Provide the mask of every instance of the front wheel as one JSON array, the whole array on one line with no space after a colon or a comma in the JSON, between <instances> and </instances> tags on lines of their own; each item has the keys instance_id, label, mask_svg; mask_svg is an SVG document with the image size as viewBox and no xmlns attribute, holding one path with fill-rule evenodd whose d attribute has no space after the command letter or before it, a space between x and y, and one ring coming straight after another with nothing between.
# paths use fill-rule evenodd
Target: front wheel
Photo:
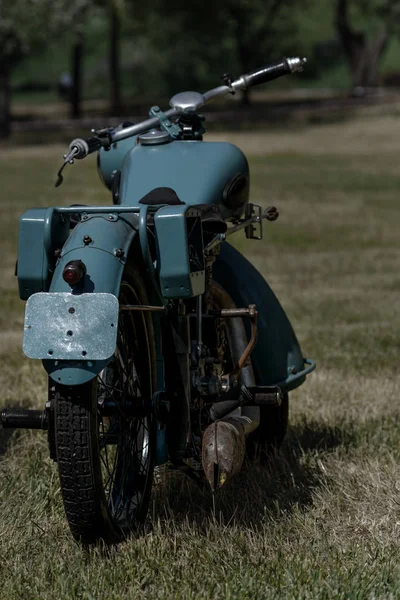
<instances>
[{"instance_id":1,"label":"front wheel","mask_svg":"<svg viewBox=\"0 0 400 600\"><path fill-rule=\"evenodd\" d=\"M85 544L93 544L101 540L107 543L119 543L144 520L147 512L152 484L156 437L156 424L150 408L155 374L155 352L151 314L138 311L125 311L120 313L116 352L108 366L93 380L86 384L71 387L56 385L52 388L54 401L54 433L61 488L66 515L74 538ZM125 268L119 299L121 304L149 304L140 274L131 266Z\"/></svg>"}]
</instances>

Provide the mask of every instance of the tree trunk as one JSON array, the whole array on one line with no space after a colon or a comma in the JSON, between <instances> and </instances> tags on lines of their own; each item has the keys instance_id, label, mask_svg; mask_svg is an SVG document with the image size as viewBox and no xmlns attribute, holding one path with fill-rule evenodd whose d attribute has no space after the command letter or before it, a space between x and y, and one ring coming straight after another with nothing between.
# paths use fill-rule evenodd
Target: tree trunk
<instances>
[{"instance_id":1,"label":"tree trunk","mask_svg":"<svg viewBox=\"0 0 400 600\"><path fill-rule=\"evenodd\" d=\"M369 86L374 86L378 85L379 81L379 69L380 61L385 52L388 45L389 35L385 28L369 45L368 51L369 57L369 65L368 72L366 76L366 84Z\"/></svg>"},{"instance_id":2,"label":"tree trunk","mask_svg":"<svg viewBox=\"0 0 400 600\"><path fill-rule=\"evenodd\" d=\"M366 33L352 30L349 22L348 7L348 0L338 0L336 11L336 25L339 36L350 67L352 82L353 94L359 95L367 93L369 87L377 85L380 60L387 46L389 38L389 35L385 27L382 31L375 39L368 41Z\"/></svg>"},{"instance_id":3,"label":"tree trunk","mask_svg":"<svg viewBox=\"0 0 400 600\"><path fill-rule=\"evenodd\" d=\"M0 68L0 138L6 138L10 135L11 131L11 123L10 100L10 75L7 66L3 65Z\"/></svg>"},{"instance_id":4,"label":"tree trunk","mask_svg":"<svg viewBox=\"0 0 400 600\"><path fill-rule=\"evenodd\" d=\"M371 87L377 86L379 82L379 64L387 45L389 37L387 32L384 30L374 39L368 42L366 40L363 47L358 49L358 53L354 62L352 73L353 89L361 88L366 90Z\"/></svg>"},{"instance_id":5,"label":"tree trunk","mask_svg":"<svg viewBox=\"0 0 400 600\"><path fill-rule=\"evenodd\" d=\"M240 14L240 9L238 14L234 15L236 18L236 39L239 62L241 70L241 74L244 74L254 68L252 61L252 52L246 39L247 27L247 23L245 17L246 13ZM251 102L250 88L241 92L241 104L244 106L250 106Z\"/></svg>"},{"instance_id":6,"label":"tree trunk","mask_svg":"<svg viewBox=\"0 0 400 600\"><path fill-rule=\"evenodd\" d=\"M82 32L78 32L76 35L76 39L72 51L72 78L73 84L71 98L71 118L79 118L82 113L81 109L82 97L83 59L84 51L84 37Z\"/></svg>"},{"instance_id":7,"label":"tree trunk","mask_svg":"<svg viewBox=\"0 0 400 600\"><path fill-rule=\"evenodd\" d=\"M248 10L252 3L240 2L232 3L230 10L230 14L236 24L236 40L239 63L243 74L253 70L261 65L256 63L257 53L253 51L260 44L264 45L265 39L274 29L274 20L281 9L283 4L282 0L269 0L265 2L264 13L264 27L260 27L257 37L253 37L249 40L248 33L251 26L251 21L252 17ZM251 89L241 91L241 104L246 107L251 106Z\"/></svg>"},{"instance_id":8,"label":"tree trunk","mask_svg":"<svg viewBox=\"0 0 400 600\"><path fill-rule=\"evenodd\" d=\"M113 0L110 0L110 36L109 59L109 75L111 88L110 93L110 110L112 115L118 115L121 111L121 98L120 63L120 17L118 8Z\"/></svg>"}]
</instances>

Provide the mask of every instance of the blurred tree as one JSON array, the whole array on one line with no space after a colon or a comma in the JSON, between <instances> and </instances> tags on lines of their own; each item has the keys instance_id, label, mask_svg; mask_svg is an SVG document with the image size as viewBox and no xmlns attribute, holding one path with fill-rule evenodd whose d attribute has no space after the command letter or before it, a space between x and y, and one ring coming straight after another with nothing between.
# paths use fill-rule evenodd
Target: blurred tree
<instances>
[{"instance_id":1,"label":"blurred tree","mask_svg":"<svg viewBox=\"0 0 400 600\"><path fill-rule=\"evenodd\" d=\"M84 50L84 29L83 24L74 32L74 40L72 46L71 64L72 82L70 112L71 118L80 118L82 111L83 66ZM80 16L83 20L83 15Z\"/></svg>"},{"instance_id":2,"label":"blurred tree","mask_svg":"<svg viewBox=\"0 0 400 600\"><path fill-rule=\"evenodd\" d=\"M120 52L121 26L122 0L108 0L109 20L109 66L110 90L110 113L117 116L120 112L122 103L121 98L121 69Z\"/></svg>"},{"instance_id":3,"label":"blurred tree","mask_svg":"<svg viewBox=\"0 0 400 600\"><path fill-rule=\"evenodd\" d=\"M75 37L72 49L72 63L73 85L72 91L71 114L72 119L81 117L82 91L83 68L84 46L84 29L85 17L90 4L96 5L105 11L108 22L109 34L108 59L108 74L110 89L110 113L117 116L121 111L121 65L120 60L121 16L123 12L124 0L93 0L92 3L88 0L81 8L80 17L76 26Z\"/></svg>"},{"instance_id":4,"label":"blurred tree","mask_svg":"<svg viewBox=\"0 0 400 600\"><path fill-rule=\"evenodd\" d=\"M185 0L153 0L151 7L132 0L126 0L126 4L132 8L137 28L135 32L136 36L146 35L148 45L147 52L151 58L151 65L153 73L160 64L161 77L165 79L168 92L173 92L181 88L191 86L200 89L215 79L215 74L230 70L236 75L253 69L288 52L298 51L301 41L296 26L296 15L303 6L310 4L314 0L217 0L193 0L189 3ZM250 100L247 93L244 97L245 104Z\"/></svg>"},{"instance_id":5,"label":"blurred tree","mask_svg":"<svg viewBox=\"0 0 400 600\"><path fill-rule=\"evenodd\" d=\"M357 95L366 93L369 87L377 85L380 61L386 49L391 35L400 31L400 0L337 0L336 9L336 25L351 72L353 93ZM353 25L355 21L357 25Z\"/></svg>"},{"instance_id":6,"label":"blurred tree","mask_svg":"<svg viewBox=\"0 0 400 600\"><path fill-rule=\"evenodd\" d=\"M8 136L10 132L10 78L13 70L18 62L31 51L48 43L51 39L67 30L72 30L79 26L86 7L90 4L90 0L0 0L0 137Z\"/></svg>"},{"instance_id":7,"label":"blurred tree","mask_svg":"<svg viewBox=\"0 0 400 600\"><path fill-rule=\"evenodd\" d=\"M108 54L108 74L110 86L110 113L117 116L121 111L122 102L121 93L121 51L120 47L121 39L121 18L124 13L124 0L96 0L96 4L105 10L108 22L109 37Z\"/></svg>"},{"instance_id":8,"label":"blurred tree","mask_svg":"<svg viewBox=\"0 0 400 600\"><path fill-rule=\"evenodd\" d=\"M239 66L241 73L247 72L267 62L270 56L276 57L279 52L286 51L288 47L287 38L289 31L293 26L293 14L292 10L294 6L298 8L301 3L297 0L226 0L220 3L222 21L230 24L231 35L233 39ZM249 104L249 90L243 92L243 104Z\"/></svg>"}]
</instances>

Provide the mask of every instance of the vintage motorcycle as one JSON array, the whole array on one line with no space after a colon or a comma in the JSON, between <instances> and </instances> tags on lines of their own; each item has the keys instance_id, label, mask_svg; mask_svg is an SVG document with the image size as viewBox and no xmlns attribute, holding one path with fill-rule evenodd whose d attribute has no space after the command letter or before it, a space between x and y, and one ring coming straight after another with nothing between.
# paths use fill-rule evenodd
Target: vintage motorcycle
<instances>
[{"instance_id":1,"label":"vintage motorcycle","mask_svg":"<svg viewBox=\"0 0 400 600\"><path fill-rule=\"evenodd\" d=\"M262 453L282 442L288 424L288 392L301 385L316 363L304 358L287 317L267 283L249 262L225 240L242 229L248 239L261 239L263 220L273 221L279 216L275 207L265 210L249 202L249 168L245 156L234 144L203 141L204 126L198 110L213 99L302 70L306 59L290 58L271 64L236 79L224 75L224 84L205 93L181 92L170 100L171 109L165 112L155 105L148 120L95 131L90 138L72 140L55 185L61 184L63 167L98 150L99 177L111 191L113 205L31 208L20 217L17 272L20 298L26 301L23 349L28 358L41 359L49 377L48 399L43 410L3 409L2 427L47 429L50 457L57 462L65 511L74 538L84 544L117 543L144 521L150 500L154 467L167 463L200 481L207 480L214 492L240 471L246 454Z\"/></svg>"}]
</instances>

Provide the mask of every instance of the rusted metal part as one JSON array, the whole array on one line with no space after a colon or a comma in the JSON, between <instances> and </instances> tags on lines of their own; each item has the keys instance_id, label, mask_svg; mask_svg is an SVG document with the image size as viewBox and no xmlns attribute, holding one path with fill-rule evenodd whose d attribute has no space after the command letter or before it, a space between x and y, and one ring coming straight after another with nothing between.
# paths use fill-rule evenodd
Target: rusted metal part
<instances>
[{"instance_id":1,"label":"rusted metal part","mask_svg":"<svg viewBox=\"0 0 400 600\"><path fill-rule=\"evenodd\" d=\"M238 364L248 344L248 341L244 325L243 318L227 318L225 324L227 331L232 361L234 365ZM212 298L214 307L224 310L229 309L238 310L230 296L219 284L213 281L209 291ZM257 428L260 422L260 410L258 406L247 405L238 410L241 414L240 418L245 428L246 435ZM250 358L240 371L240 381L248 388L256 388L256 381L251 360ZM221 380L221 386L226 388L225 392L231 388L232 378L228 374L226 380L224 375ZM247 317L248 309L244 309Z\"/></svg>"},{"instance_id":2,"label":"rusted metal part","mask_svg":"<svg viewBox=\"0 0 400 600\"><path fill-rule=\"evenodd\" d=\"M277 208L273 206L267 208L264 212L263 218L264 218L271 222L276 221L279 217L279 212Z\"/></svg>"},{"instance_id":3,"label":"rusted metal part","mask_svg":"<svg viewBox=\"0 0 400 600\"><path fill-rule=\"evenodd\" d=\"M256 311L254 310L256 309L255 305L251 305L247 308L234 308L222 309L220 312L220 318L246 317L253 317Z\"/></svg>"},{"instance_id":4,"label":"rusted metal part","mask_svg":"<svg viewBox=\"0 0 400 600\"><path fill-rule=\"evenodd\" d=\"M251 338L235 370L239 374L246 363L256 343L257 339L257 320L258 314L256 310L256 305L249 305L249 314L251 321Z\"/></svg>"},{"instance_id":5,"label":"rusted metal part","mask_svg":"<svg viewBox=\"0 0 400 600\"><path fill-rule=\"evenodd\" d=\"M248 306L248 308L229 308L221 309L218 313L221 318L249 317L251 321L251 338L243 352L232 373L223 376L224 380L231 378L236 382L240 373L246 364L250 355L254 348L257 340L257 321L258 313L256 309L256 305L253 304Z\"/></svg>"},{"instance_id":6,"label":"rusted metal part","mask_svg":"<svg viewBox=\"0 0 400 600\"><path fill-rule=\"evenodd\" d=\"M245 431L240 419L231 418L216 422L210 425L203 434L202 455L203 468L207 479L213 492L222 487L236 474L239 472L242 466L245 454Z\"/></svg>"},{"instance_id":7,"label":"rusted metal part","mask_svg":"<svg viewBox=\"0 0 400 600\"><path fill-rule=\"evenodd\" d=\"M165 312L166 308L162 306L139 305L138 305L120 305L119 308L120 311L142 311L161 312Z\"/></svg>"},{"instance_id":8,"label":"rusted metal part","mask_svg":"<svg viewBox=\"0 0 400 600\"><path fill-rule=\"evenodd\" d=\"M203 434L202 451L203 468L207 479L213 491L220 488L232 477L240 471L245 455L246 436L257 428L260 422L260 411L258 406L243 406L234 412L210 425ZM237 309L228 293L216 282L212 282L209 290L213 308L219 309L219 317L223 314L228 317L225 323L227 330L232 361L234 365L243 364L240 374L240 379L243 385L253 389L256 385L255 377L248 351L249 345L246 334L243 318L228 318L232 317L250 317L256 321L257 315L256 307L252 306L246 309Z\"/></svg>"}]
</instances>

